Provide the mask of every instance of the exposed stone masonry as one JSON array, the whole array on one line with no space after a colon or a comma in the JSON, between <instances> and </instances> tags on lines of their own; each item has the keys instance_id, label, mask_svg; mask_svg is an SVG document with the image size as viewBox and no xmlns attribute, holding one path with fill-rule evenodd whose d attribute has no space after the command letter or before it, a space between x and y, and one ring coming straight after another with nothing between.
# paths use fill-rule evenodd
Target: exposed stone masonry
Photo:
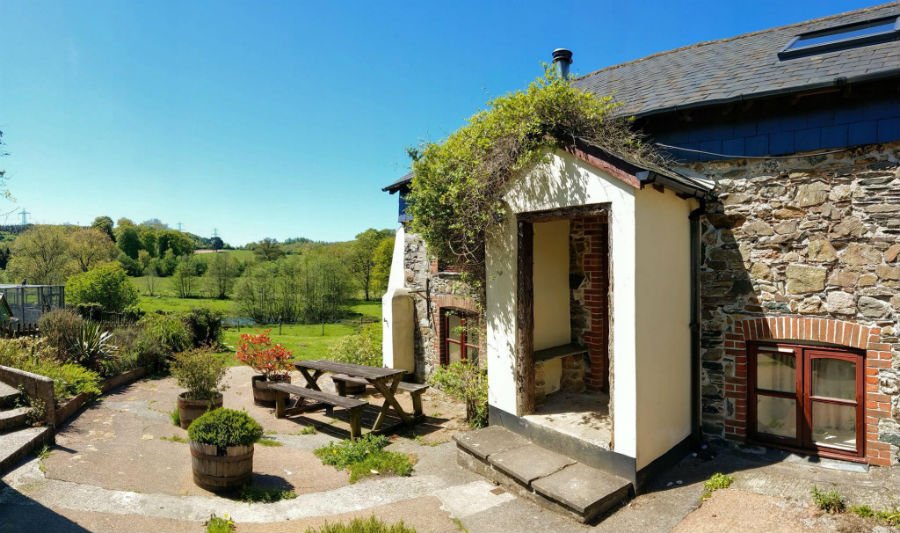
<instances>
[{"instance_id":1,"label":"exposed stone masonry","mask_svg":"<svg viewBox=\"0 0 900 533\"><path fill-rule=\"evenodd\" d=\"M867 412L867 427L877 427L877 441L890 444L894 463L900 440L900 240L900 144L894 143L820 156L764 160L735 160L695 164L692 168L716 180L717 201L708 205L703 234L701 281L702 303L702 369L703 423L706 434L725 436L728 420L747 407L743 403L726 401L726 383L730 378L747 370L736 365L735 346L726 346L726 335L734 335L738 321L754 317L817 317L867 326L877 333L868 349L891 356L866 370L871 394L888 399L890 410Z\"/></svg>"},{"instance_id":2,"label":"exposed stone masonry","mask_svg":"<svg viewBox=\"0 0 900 533\"><path fill-rule=\"evenodd\" d=\"M585 371L585 382L588 389L609 391L609 313L608 224L599 217L580 217L570 219L570 309L572 340L587 347L588 351L587 367Z\"/></svg>"},{"instance_id":3,"label":"exposed stone masonry","mask_svg":"<svg viewBox=\"0 0 900 533\"><path fill-rule=\"evenodd\" d=\"M416 379L423 382L440 364L441 357L440 336L440 311L444 307L475 312L476 306L468 286L459 279L459 274L450 272L439 272L436 264L428 255L424 241L417 234L405 233L404 267L405 282L408 289L413 292L416 325L415 345Z\"/></svg>"}]
</instances>

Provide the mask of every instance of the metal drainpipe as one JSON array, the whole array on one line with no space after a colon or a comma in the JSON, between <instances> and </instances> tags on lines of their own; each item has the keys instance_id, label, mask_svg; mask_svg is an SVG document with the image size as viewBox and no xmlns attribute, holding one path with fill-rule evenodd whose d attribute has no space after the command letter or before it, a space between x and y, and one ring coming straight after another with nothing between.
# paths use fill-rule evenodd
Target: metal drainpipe
<instances>
[{"instance_id":1,"label":"metal drainpipe","mask_svg":"<svg viewBox=\"0 0 900 533\"><path fill-rule=\"evenodd\" d=\"M690 324L691 340L691 435L695 443L699 443L702 437L701 417L700 354L700 283L699 276L701 239L700 218L705 213L706 203L704 198L699 198L699 207L689 214L690 226L690 259L691 263L690 272L691 294L690 305L691 320Z\"/></svg>"}]
</instances>

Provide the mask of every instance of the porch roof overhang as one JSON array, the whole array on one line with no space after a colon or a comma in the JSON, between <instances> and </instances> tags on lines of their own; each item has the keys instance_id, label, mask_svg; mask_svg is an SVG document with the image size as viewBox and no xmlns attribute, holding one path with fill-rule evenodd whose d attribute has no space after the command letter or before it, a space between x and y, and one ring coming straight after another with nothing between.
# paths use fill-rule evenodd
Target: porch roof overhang
<instances>
[{"instance_id":1,"label":"porch roof overhang","mask_svg":"<svg viewBox=\"0 0 900 533\"><path fill-rule=\"evenodd\" d=\"M620 154L616 154L581 139L577 139L574 143L566 147L566 151L578 159L609 174L613 177L637 189L642 189L648 185L657 185L671 190L683 198L703 198L713 190L714 182L703 178L688 176L660 166L636 161Z\"/></svg>"},{"instance_id":2,"label":"porch roof overhang","mask_svg":"<svg viewBox=\"0 0 900 533\"><path fill-rule=\"evenodd\" d=\"M410 171L399 179L393 183L387 186L382 188L382 191L387 192L393 194L401 190L405 187L408 187L412 181L414 172Z\"/></svg>"}]
</instances>

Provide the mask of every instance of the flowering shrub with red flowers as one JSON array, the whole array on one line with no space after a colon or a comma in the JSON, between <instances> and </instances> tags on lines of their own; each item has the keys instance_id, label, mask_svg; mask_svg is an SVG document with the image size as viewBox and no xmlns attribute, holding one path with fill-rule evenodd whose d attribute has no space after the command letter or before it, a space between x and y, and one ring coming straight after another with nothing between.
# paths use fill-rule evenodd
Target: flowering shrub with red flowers
<instances>
[{"instance_id":1,"label":"flowering shrub with red flowers","mask_svg":"<svg viewBox=\"0 0 900 533\"><path fill-rule=\"evenodd\" d=\"M292 352L286 349L279 343L273 344L269 334L270 330L266 330L261 333L251 334L247 333L239 335L241 340L236 355L238 360L265 376L266 380L277 379L287 376L292 367Z\"/></svg>"}]
</instances>

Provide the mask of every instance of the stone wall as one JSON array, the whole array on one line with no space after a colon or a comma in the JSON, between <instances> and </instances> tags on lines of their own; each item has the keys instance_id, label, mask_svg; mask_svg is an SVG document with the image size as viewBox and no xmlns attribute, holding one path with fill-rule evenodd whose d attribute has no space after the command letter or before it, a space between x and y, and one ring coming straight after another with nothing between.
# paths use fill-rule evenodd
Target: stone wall
<instances>
[{"instance_id":1,"label":"stone wall","mask_svg":"<svg viewBox=\"0 0 900 533\"><path fill-rule=\"evenodd\" d=\"M459 274L451 272L440 272L435 261L428 255L425 243L420 236L407 232L405 238L404 265L405 285L413 293L416 328L415 335L415 373L417 381L424 381L440 363L441 358L440 335L440 311L444 307L475 312L477 308L468 286L460 280Z\"/></svg>"},{"instance_id":2,"label":"stone wall","mask_svg":"<svg viewBox=\"0 0 900 533\"><path fill-rule=\"evenodd\" d=\"M734 160L693 164L693 169L716 180L716 201L709 202L703 228L701 280L702 318L702 386L703 424L706 435L742 437L746 410L745 365L740 323L755 317L793 319L782 323L808 326L801 318L816 317L824 329L835 323L864 326L873 337L860 347L867 350L866 383L868 448L875 452L873 463L896 462L900 436L900 268L900 142L817 156L761 160ZM818 339L787 328L771 338Z\"/></svg>"}]
</instances>

